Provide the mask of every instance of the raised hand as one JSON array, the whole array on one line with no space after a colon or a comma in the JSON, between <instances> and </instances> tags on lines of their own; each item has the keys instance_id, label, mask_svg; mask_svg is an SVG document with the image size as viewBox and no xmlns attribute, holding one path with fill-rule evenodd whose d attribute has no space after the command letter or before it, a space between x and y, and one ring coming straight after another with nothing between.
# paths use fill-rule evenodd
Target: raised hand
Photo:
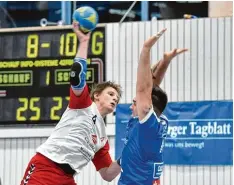
<instances>
[{"instance_id":1,"label":"raised hand","mask_svg":"<svg viewBox=\"0 0 234 185\"><path fill-rule=\"evenodd\" d=\"M185 52L189 50L184 48L182 49L173 49L172 51L166 52L164 54L162 59L157 63L153 65L151 69L152 69L152 78L154 79L153 82L154 86L159 86L161 83L165 75L167 69L172 59L180 54Z\"/></svg>"},{"instance_id":2,"label":"raised hand","mask_svg":"<svg viewBox=\"0 0 234 185\"><path fill-rule=\"evenodd\" d=\"M76 34L80 43L83 42L88 42L90 38L91 32L87 33L88 34L84 34L84 33L80 31L79 27L79 23L75 21L74 20L72 26L73 24L73 30Z\"/></svg>"},{"instance_id":3,"label":"raised hand","mask_svg":"<svg viewBox=\"0 0 234 185\"><path fill-rule=\"evenodd\" d=\"M151 49L151 48L157 41L164 33L166 30L166 28L165 28L159 32L155 35L151 37L147 40L145 41L144 46L145 48L150 49Z\"/></svg>"},{"instance_id":4,"label":"raised hand","mask_svg":"<svg viewBox=\"0 0 234 185\"><path fill-rule=\"evenodd\" d=\"M164 54L163 59L168 62L169 62L175 57L180 54L184 53L185 52L189 50L184 48L182 49L173 49L172 51L166 52Z\"/></svg>"}]
</instances>

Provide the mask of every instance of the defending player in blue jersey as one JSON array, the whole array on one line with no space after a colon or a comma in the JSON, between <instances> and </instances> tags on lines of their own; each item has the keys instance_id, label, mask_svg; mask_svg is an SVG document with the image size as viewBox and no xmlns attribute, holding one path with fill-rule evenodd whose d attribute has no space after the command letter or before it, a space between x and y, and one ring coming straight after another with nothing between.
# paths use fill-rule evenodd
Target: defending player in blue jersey
<instances>
[{"instance_id":1,"label":"defending player in blue jersey","mask_svg":"<svg viewBox=\"0 0 234 185\"><path fill-rule=\"evenodd\" d=\"M167 102L167 95L159 86L172 59L177 55L187 50L188 49L176 49L170 52L164 54L164 58L160 62L153 66L151 74L150 61L150 50L155 43L165 31L165 29L156 35L145 41L140 57L137 73L136 98L133 99L133 103L131 107L133 114L127 126L126 142L122 153L122 157L117 161L121 166L122 170L118 185L160 185L160 178L163 168L163 149L168 127L168 120L162 113L166 106Z\"/></svg>"}]
</instances>

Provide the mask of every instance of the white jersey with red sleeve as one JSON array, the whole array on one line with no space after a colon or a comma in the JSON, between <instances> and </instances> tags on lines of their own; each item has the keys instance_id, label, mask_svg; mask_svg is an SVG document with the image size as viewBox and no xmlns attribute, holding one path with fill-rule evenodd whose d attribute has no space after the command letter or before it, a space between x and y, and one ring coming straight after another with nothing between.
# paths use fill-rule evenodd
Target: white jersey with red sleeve
<instances>
[{"instance_id":1,"label":"white jersey with red sleeve","mask_svg":"<svg viewBox=\"0 0 234 185\"><path fill-rule=\"evenodd\" d=\"M110 166L112 162L109 153L109 145L108 140L105 129L105 125L104 121L97 108L95 103L91 99L89 95L88 87L86 85L81 95L77 97L70 88L70 101L68 107L62 116L61 119L52 132L51 136L41 146L37 148L37 151L53 161L61 164L66 163L70 165L78 174L82 169L85 166L92 160L95 166L97 171L102 168Z\"/></svg>"}]
</instances>

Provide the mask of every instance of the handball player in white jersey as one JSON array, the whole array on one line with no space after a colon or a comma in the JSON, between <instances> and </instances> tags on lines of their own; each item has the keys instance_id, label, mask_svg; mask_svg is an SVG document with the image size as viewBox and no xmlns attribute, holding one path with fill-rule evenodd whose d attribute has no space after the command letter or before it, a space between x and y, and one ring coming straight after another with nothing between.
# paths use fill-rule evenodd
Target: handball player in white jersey
<instances>
[{"instance_id":1,"label":"handball player in white jersey","mask_svg":"<svg viewBox=\"0 0 234 185\"><path fill-rule=\"evenodd\" d=\"M34 155L29 163L20 185L75 185L74 175L79 173L91 160L102 178L107 181L111 181L119 174L121 169L117 163L110 158L108 140L105 129L105 124L103 118L108 114L114 111L121 96L121 87L115 83L109 82L99 83L92 91L89 95L88 87L85 80L86 79L87 63L86 61L87 57L90 33L86 35L79 31L79 27L78 23L73 23L73 29L76 34L79 41L79 47L73 64L71 68L70 79L71 86L70 91L70 99L68 107L48 139L42 145L37 148L37 153Z\"/></svg>"}]
</instances>

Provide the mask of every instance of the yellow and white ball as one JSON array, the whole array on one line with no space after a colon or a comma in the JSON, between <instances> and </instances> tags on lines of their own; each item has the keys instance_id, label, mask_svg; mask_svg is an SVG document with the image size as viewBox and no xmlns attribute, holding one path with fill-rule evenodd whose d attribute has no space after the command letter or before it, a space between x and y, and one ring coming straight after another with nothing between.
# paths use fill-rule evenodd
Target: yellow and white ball
<instances>
[{"instance_id":1,"label":"yellow and white ball","mask_svg":"<svg viewBox=\"0 0 234 185\"><path fill-rule=\"evenodd\" d=\"M96 11L91 7L87 6L83 6L85 7L81 7L74 11L73 16L73 21L75 21L79 22L80 30L85 33L87 33L95 29L97 25L98 21L98 15Z\"/></svg>"}]
</instances>

